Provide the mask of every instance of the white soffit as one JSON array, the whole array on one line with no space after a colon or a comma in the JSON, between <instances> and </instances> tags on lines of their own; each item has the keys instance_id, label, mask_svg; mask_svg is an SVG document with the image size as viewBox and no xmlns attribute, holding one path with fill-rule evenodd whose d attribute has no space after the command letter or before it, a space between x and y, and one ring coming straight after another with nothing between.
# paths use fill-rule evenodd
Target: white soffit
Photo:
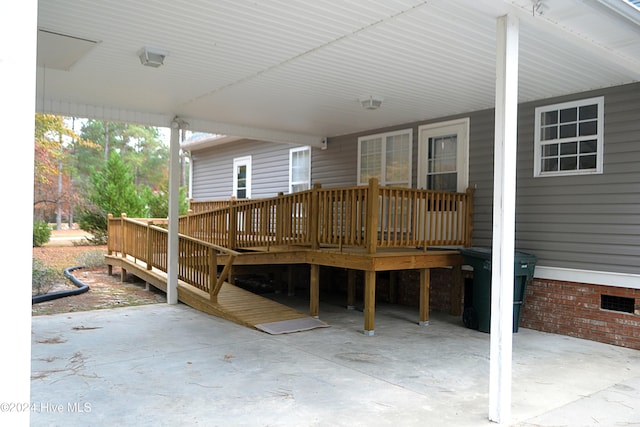
<instances>
[{"instance_id":1,"label":"white soffit","mask_svg":"<svg viewBox=\"0 0 640 427\"><path fill-rule=\"evenodd\" d=\"M175 116L188 121L190 130L285 142L322 146L322 138L493 108L495 92L495 19L506 13L516 13L521 20L519 98L523 102L640 81L640 46L637 27L614 12L601 12L598 0L540 0L542 14L534 11L532 0L379 0L272 0L264 3L245 0L160 0L143 4L126 0L88 2L81 0L39 0L39 27L62 34L80 34L101 42L66 71L38 68L37 111L85 117L85 111L102 120L139 121L166 127ZM143 46L154 46L172 53L163 66L156 69L141 66L136 52ZM380 110L364 110L358 99L367 93L385 98Z\"/></svg>"},{"instance_id":2,"label":"white soffit","mask_svg":"<svg viewBox=\"0 0 640 427\"><path fill-rule=\"evenodd\" d=\"M94 48L98 41L91 40L84 38L72 36L42 29L38 29L37 44L37 65L41 67L52 69L67 71L90 51Z\"/></svg>"}]
</instances>

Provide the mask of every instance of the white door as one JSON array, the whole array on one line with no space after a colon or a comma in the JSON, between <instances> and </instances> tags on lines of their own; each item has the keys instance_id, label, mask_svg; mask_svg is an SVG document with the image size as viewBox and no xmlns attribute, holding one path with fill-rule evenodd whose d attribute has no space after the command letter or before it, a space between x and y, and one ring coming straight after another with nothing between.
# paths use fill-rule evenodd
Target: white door
<instances>
[{"instance_id":1,"label":"white door","mask_svg":"<svg viewBox=\"0 0 640 427\"><path fill-rule=\"evenodd\" d=\"M245 156L247 157L235 158L233 162L234 173L233 178L233 195L238 199L251 198L251 156Z\"/></svg>"},{"instance_id":2,"label":"white door","mask_svg":"<svg viewBox=\"0 0 640 427\"><path fill-rule=\"evenodd\" d=\"M469 118L464 119L419 126L418 163L418 188L441 191L456 192L465 192L468 186L468 150ZM430 204L425 202L421 209L419 221L424 221L423 228L423 237L427 239L445 240L462 238L464 230L460 224L464 224L463 211L460 207L444 203L436 203Z\"/></svg>"},{"instance_id":3,"label":"white door","mask_svg":"<svg viewBox=\"0 0 640 427\"><path fill-rule=\"evenodd\" d=\"M469 118L419 126L418 165L418 188L444 191L465 192L468 186L468 150Z\"/></svg>"}]
</instances>

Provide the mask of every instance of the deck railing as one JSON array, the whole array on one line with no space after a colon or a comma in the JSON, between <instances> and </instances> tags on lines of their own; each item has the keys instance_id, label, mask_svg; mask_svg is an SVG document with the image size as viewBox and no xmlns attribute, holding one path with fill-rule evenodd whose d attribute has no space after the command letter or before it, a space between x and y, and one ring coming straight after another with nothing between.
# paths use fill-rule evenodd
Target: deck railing
<instances>
[{"instance_id":1,"label":"deck railing","mask_svg":"<svg viewBox=\"0 0 640 427\"><path fill-rule=\"evenodd\" d=\"M425 249L430 246L471 246L473 203L473 190L469 189L466 193L457 193L379 186L376 179L372 179L367 186L332 188L315 187L311 190L266 199L218 202L216 210L203 212L200 205L193 211L202 211L181 217L179 221L179 232L223 247L242 248L257 246L265 247L285 245L302 245L316 248L324 245L365 247L369 253L376 253L376 248L391 247L421 247Z\"/></svg>"},{"instance_id":2,"label":"deck railing","mask_svg":"<svg viewBox=\"0 0 640 427\"><path fill-rule=\"evenodd\" d=\"M146 264L147 270L157 269L165 273L168 273L168 230L164 227L159 227L156 223L166 224L167 220L139 219L129 219L124 214L118 219L109 214L108 223L108 255L118 254L123 258L127 258L135 262L141 261ZM228 276L234 259L238 253L230 249L202 241L192 237L179 234L178 239L178 279L209 294L211 301L216 301L220 288ZM218 266L218 255L222 253L229 255L227 263L223 266Z\"/></svg>"}]
</instances>

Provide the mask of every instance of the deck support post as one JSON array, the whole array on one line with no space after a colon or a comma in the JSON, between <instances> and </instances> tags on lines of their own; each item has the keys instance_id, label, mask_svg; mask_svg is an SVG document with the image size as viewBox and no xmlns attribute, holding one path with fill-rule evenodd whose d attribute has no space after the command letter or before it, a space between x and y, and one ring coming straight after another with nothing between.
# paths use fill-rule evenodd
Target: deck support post
<instances>
[{"instance_id":1,"label":"deck support post","mask_svg":"<svg viewBox=\"0 0 640 427\"><path fill-rule=\"evenodd\" d=\"M430 269L426 268L420 270L420 276L419 280L420 284L419 307L420 314L419 321L419 326L427 326L429 325L430 281Z\"/></svg>"},{"instance_id":2,"label":"deck support post","mask_svg":"<svg viewBox=\"0 0 640 427\"><path fill-rule=\"evenodd\" d=\"M347 272L347 310L355 310L356 288L356 270L348 269Z\"/></svg>"},{"instance_id":3,"label":"deck support post","mask_svg":"<svg viewBox=\"0 0 640 427\"><path fill-rule=\"evenodd\" d=\"M364 302L364 334L368 336L373 336L375 331L375 300L376 278L376 271L364 271L365 279Z\"/></svg>"},{"instance_id":4,"label":"deck support post","mask_svg":"<svg viewBox=\"0 0 640 427\"><path fill-rule=\"evenodd\" d=\"M320 266L316 264L311 264L310 269L310 316L315 317L319 317L319 298Z\"/></svg>"}]
</instances>

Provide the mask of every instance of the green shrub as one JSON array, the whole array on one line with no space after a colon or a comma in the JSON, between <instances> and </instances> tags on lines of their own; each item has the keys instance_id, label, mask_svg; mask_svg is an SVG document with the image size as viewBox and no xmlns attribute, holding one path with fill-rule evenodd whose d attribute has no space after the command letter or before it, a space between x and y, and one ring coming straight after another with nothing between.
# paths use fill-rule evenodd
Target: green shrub
<instances>
[{"instance_id":1,"label":"green shrub","mask_svg":"<svg viewBox=\"0 0 640 427\"><path fill-rule=\"evenodd\" d=\"M43 221L34 221L33 228L33 247L39 247L43 245L49 241L51 236L51 230L48 225L48 224Z\"/></svg>"},{"instance_id":2,"label":"green shrub","mask_svg":"<svg viewBox=\"0 0 640 427\"><path fill-rule=\"evenodd\" d=\"M41 295L49 292L55 284L62 282L64 278L61 272L59 272L48 266L42 261L38 259L33 259L32 270L32 295Z\"/></svg>"},{"instance_id":3,"label":"green shrub","mask_svg":"<svg viewBox=\"0 0 640 427\"><path fill-rule=\"evenodd\" d=\"M78 266L83 266L88 268L92 268L99 267L105 265L104 252L100 250L90 250L82 253L77 256L76 261Z\"/></svg>"}]
</instances>

